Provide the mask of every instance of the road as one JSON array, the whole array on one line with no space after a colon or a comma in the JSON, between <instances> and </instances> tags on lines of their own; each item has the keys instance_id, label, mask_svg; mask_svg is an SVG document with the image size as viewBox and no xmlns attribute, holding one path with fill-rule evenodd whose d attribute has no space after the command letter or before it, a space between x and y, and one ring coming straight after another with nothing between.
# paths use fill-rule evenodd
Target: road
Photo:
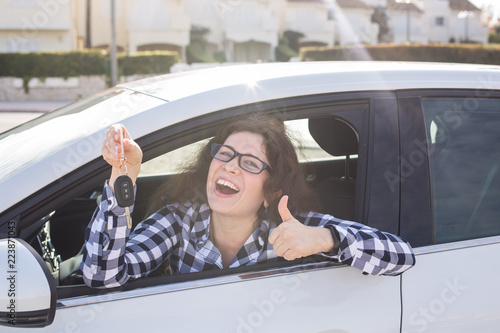
<instances>
[{"instance_id":1,"label":"road","mask_svg":"<svg viewBox=\"0 0 500 333\"><path fill-rule=\"evenodd\" d=\"M35 118L40 116L44 114L43 112L25 112L13 111L15 112L2 111L0 114L0 133L1 133L18 125Z\"/></svg>"},{"instance_id":2,"label":"road","mask_svg":"<svg viewBox=\"0 0 500 333\"><path fill-rule=\"evenodd\" d=\"M38 117L46 113L59 108L72 102L70 101L53 101L31 102L22 102L0 101L0 133L5 131L25 122Z\"/></svg>"}]
</instances>

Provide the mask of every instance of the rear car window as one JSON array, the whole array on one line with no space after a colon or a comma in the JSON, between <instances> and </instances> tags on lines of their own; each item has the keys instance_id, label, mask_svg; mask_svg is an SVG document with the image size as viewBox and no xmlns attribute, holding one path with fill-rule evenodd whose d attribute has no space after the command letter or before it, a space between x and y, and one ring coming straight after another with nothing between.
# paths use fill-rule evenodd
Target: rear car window
<instances>
[{"instance_id":1,"label":"rear car window","mask_svg":"<svg viewBox=\"0 0 500 333\"><path fill-rule=\"evenodd\" d=\"M442 243L500 235L500 206L498 202L500 194L500 99L490 98L426 98L422 99L429 147L434 228L435 243Z\"/></svg>"}]
</instances>

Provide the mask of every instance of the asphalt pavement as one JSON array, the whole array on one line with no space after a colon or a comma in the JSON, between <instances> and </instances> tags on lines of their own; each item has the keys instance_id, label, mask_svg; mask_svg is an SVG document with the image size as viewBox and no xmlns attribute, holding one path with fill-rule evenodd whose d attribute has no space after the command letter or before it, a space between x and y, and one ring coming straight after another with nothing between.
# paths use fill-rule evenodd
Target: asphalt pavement
<instances>
[{"instance_id":1,"label":"asphalt pavement","mask_svg":"<svg viewBox=\"0 0 500 333\"><path fill-rule=\"evenodd\" d=\"M73 101L0 101L0 133L5 131L18 125L64 106L71 103Z\"/></svg>"}]
</instances>

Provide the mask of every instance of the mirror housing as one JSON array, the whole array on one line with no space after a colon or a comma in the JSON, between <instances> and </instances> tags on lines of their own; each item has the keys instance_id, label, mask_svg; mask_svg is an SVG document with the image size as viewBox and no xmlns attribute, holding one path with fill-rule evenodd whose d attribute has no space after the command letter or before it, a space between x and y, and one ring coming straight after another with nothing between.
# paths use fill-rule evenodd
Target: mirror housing
<instances>
[{"instance_id":1,"label":"mirror housing","mask_svg":"<svg viewBox=\"0 0 500 333\"><path fill-rule=\"evenodd\" d=\"M12 327L44 327L50 325L54 319L57 299L55 282L47 266L39 254L27 243L24 240L15 238L0 239L0 325Z\"/></svg>"}]
</instances>

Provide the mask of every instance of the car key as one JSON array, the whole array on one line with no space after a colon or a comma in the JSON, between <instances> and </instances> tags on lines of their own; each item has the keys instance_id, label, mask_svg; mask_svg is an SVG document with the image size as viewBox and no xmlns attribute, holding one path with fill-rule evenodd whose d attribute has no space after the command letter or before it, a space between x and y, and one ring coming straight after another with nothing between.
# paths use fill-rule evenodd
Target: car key
<instances>
[{"instance_id":1,"label":"car key","mask_svg":"<svg viewBox=\"0 0 500 333\"><path fill-rule=\"evenodd\" d=\"M131 179L128 175L128 170L126 166L126 159L124 155L123 130L124 129L120 128L120 136L122 155L120 160L121 162L119 169L120 175L114 182L114 190L116 199L119 206L125 208L126 215L127 221L127 226L131 229L131 225L130 212L129 207L134 204L134 195L133 184ZM122 167L126 168L125 169L125 175L122 174Z\"/></svg>"},{"instance_id":2,"label":"car key","mask_svg":"<svg viewBox=\"0 0 500 333\"><path fill-rule=\"evenodd\" d=\"M126 208L132 206L134 203L134 199L133 184L131 178L127 175L121 175L116 179L114 184L115 196L117 200L118 206Z\"/></svg>"}]
</instances>

